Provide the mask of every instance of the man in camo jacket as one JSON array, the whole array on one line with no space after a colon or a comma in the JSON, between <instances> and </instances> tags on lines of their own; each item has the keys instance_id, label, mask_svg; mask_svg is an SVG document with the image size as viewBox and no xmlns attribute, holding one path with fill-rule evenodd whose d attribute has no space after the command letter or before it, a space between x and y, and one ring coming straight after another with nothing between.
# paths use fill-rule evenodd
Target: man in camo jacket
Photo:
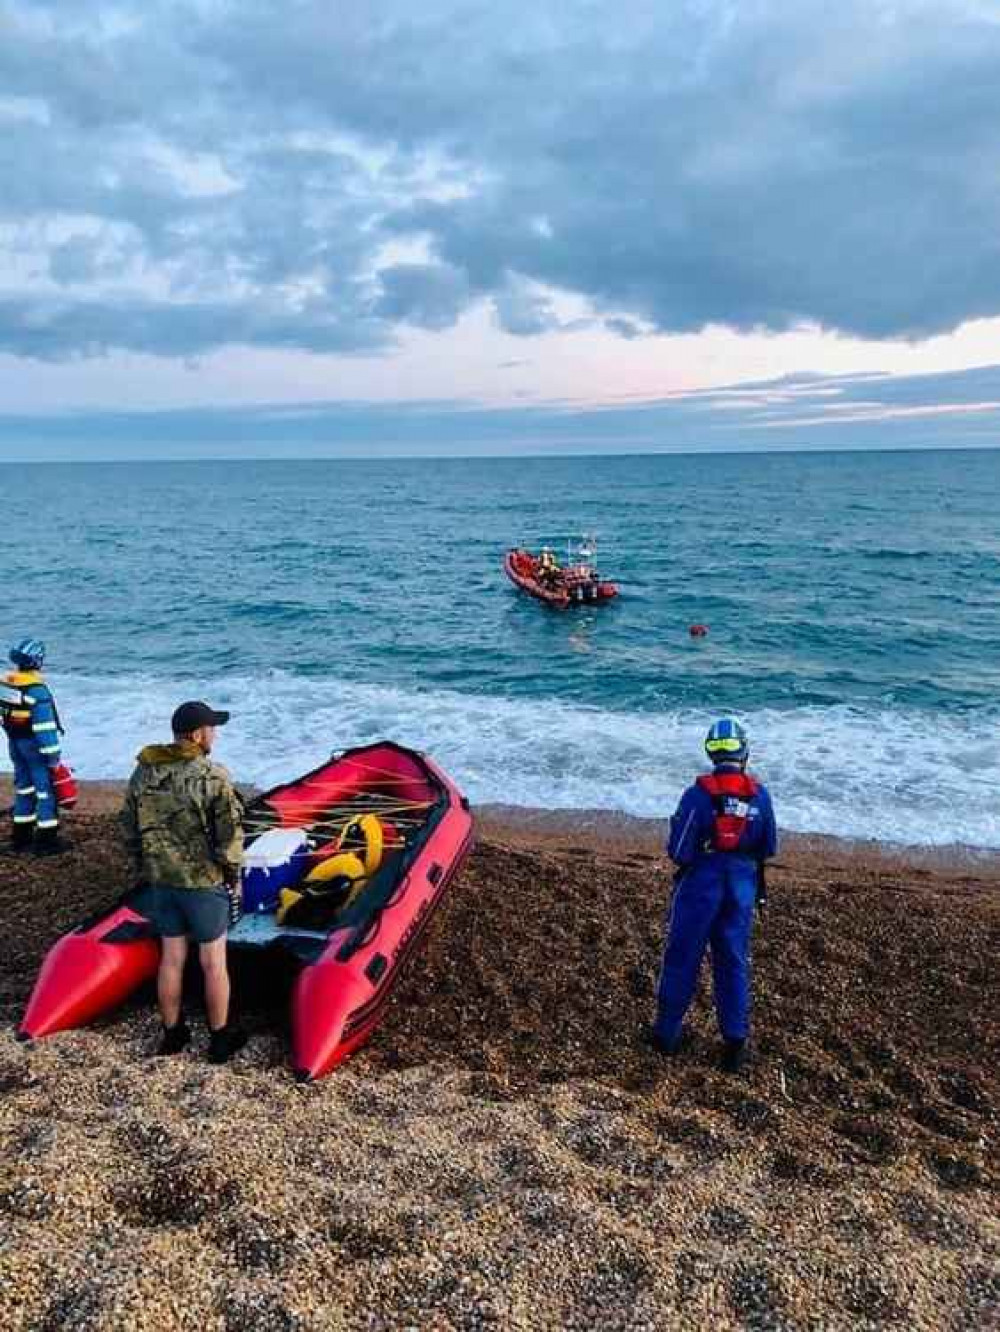
<instances>
[{"instance_id":1,"label":"man in camo jacket","mask_svg":"<svg viewBox=\"0 0 1000 1332\"><path fill-rule=\"evenodd\" d=\"M182 1011L183 976L190 938L198 944L210 1036L208 1059L223 1064L246 1043L246 1035L229 1024L230 985L226 957L226 934L229 920L230 892L238 892L243 849L242 803L225 769L209 760L217 727L228 722L230 713L217 711L202 702L187 702L176 710L172 719L173 743L145 746L129 783L121 818L127 845L136 865L141 891L134 904L147 916L162 937L162 951L157 983L158 1001L164 1029L158 1055L178 1054L191 1039Z\"/></svg>"}]
</instances>

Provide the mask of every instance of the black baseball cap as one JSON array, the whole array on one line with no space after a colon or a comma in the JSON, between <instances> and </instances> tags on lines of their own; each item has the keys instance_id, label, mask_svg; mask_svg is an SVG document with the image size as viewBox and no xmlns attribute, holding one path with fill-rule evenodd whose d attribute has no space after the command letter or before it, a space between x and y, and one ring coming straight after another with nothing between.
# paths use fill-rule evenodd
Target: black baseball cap
<instances>
[{"instance_id":1,"label":"black baseball cap","mask_svg":"<svg viewBox=\"0 0 1000 1332\"><path fill-rule=\"evenodd\" d=\"M229 711L217 711L201 701L190 701L182 704L175 710L171 722L172 730L175 735L188 735L202 727L224 725L230 720Z\"/></svg>"}]
</instances>

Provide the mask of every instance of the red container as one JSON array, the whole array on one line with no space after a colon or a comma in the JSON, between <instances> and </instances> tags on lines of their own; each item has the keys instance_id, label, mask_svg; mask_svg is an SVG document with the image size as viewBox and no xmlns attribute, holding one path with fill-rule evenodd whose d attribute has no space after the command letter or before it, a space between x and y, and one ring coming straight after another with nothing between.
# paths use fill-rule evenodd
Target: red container
<instances>
[{"instance_id":1,"label":"red container","mask_svg":"<svg viewBox=\"0 0 1000 1332\"><path fill-rule=\"evenodd\" d=\"M57 804L60 808L69 809L76 805L78 797L78 784L70 767L64 763L59 763L51 772L51 779Z\"/></svg>"}]
</instances>

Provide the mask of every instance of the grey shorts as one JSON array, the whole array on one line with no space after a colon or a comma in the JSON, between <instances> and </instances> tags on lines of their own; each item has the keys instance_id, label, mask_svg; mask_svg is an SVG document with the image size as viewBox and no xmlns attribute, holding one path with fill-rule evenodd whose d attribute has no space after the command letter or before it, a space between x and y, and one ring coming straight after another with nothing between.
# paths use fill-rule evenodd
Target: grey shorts
<instances>
[{"instance_id":1,"label":"grey shorts","mask_svg":"<svg viewBox=\"0 0 1000 1332\"><path fill-rule=\"evenodd\" d=\"M225 887L206 889L188 889L155 886L144 889L136 905L147 917L161 936L172 937L186 936L201 944L213 942L225 934L229 923L230 897Z\"/></svg>"}]
</instances>

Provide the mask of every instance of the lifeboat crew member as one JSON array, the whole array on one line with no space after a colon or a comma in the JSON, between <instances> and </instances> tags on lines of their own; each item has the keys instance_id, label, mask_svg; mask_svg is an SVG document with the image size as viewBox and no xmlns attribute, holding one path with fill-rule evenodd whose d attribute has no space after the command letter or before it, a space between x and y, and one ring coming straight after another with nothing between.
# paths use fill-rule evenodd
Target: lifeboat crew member
<instances>
[{"instance_id":1,"label":"lifeboat crew member","mask_svg":"<svg viewBox=\"0 0 1000 1332\"><path fill-rule=\"evenodd\" d=\"M541 551L538 564L538 572L539 580L547 585L551 586L559 581L562 572L560 566L552 549L546 545Z\"/></svg>"},{"instance_id":2,"label":"lifeboat crew member","mask_svg":"<svg viewBox=\"0 0 1000 1332\"><path fill-rule=\"evenodd\" d=\"M60 762L60 721L53 696L41 673L45 655L45 645L40 640L25 638L10 650L9 659L16 669L5 677L6 683L21 691L21 705L5 708L3 722L14 771L14 794L12 848L16 851L34 850L39 855L57 854L65 849L59 838L58 809L52 774Z\"/></svg>"},{"instance_id":3,"label":"lifeboat crew member","mask_svg":"<svg viewBox=\"0 0 1000 1332\"><path fill-rule=\"evenodd\" d=\"M777 852L777 834L771 799L765 787L745 771L750 751L745 730L734 718L724 718L711 726L704 745L714 769L685 790L670 825L667 852L677 868L657 994L657 1014L652 1033L653 1046L666 1055L676 1054L681 1042L683 1019L693 997L705 948L711 947L717 1020L723 1040L721 1064L727 1072L738 1072L746 1060L751 1000L750 955L755 906L763 899L763 862Z\"/></svg>"},{"instance_id":4,"label":"lifeboat crew member","mask_svg":"<svg viewBox=\"0 0 1000 1332\"><path fill-rule=\"evenodd\" d=\"M183 979L190 938L198 944L210 1035L208 1061L223 1064L246 1043L246 1035L229 1024L230 983L227 966L226 939L230 913L230 892L238 893L243 851L242 803L225 769L209 760L217 727L227 723L230 713L214 710L202 702L187 702L178 707L172 717L173 743L145 746L130 780L121 817L127 847L136 865L141 889L134 902L163 938L157 984L158 1000L164 1030L157 1054L174 1056L188 1044L191 1035L182 1013Z\"/></svg>"},{"instance_id":5,"label":"lifeboat crew member","mask_svg":"<svg viewBox=\"0 0 1000 1332\"><path fill-rule=\"evenodd\" d=\"M580 591L582 599L588 601L597 599L599 578L596 569L588 563L581 563L573 568L573 579Z\"/></svg>"}]
</instances>

